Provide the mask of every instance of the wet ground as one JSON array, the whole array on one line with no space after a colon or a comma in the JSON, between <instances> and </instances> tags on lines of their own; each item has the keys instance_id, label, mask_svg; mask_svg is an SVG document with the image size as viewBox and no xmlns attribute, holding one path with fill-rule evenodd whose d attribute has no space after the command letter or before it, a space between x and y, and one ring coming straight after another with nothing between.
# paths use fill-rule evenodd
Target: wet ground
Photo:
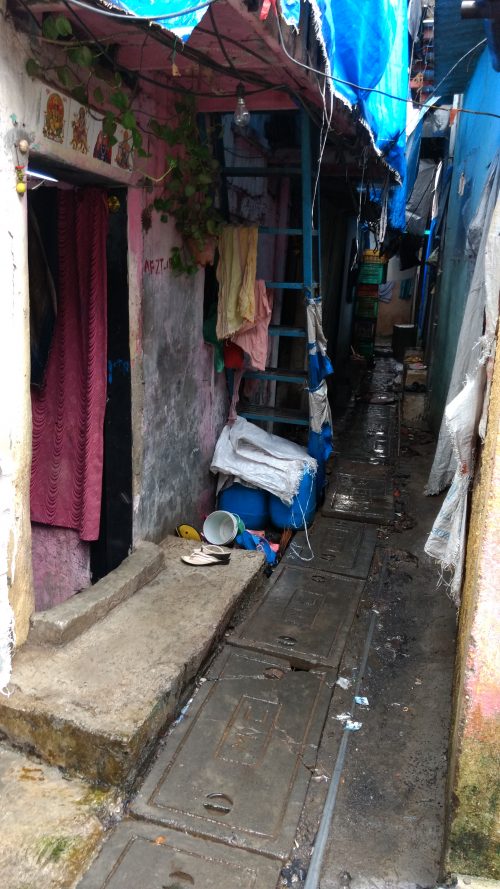
<instances>
[{"instance_id":1,"label":"wet ground","mask_svg":"<svg viewBox=\"0 0 500 889\"><path fill-rule=\"evenodd\" d=\"M318 826L335 769L338 791L317 884L322 889L376 887L432 887L438 882L444 833L444 805L456 614L443 589L437 589L437 571L423 554L423 545L439 505L437 498L425 499L422 493L433 450L429 435L405 429L399 439L399 405L391 389L395 366L390 358L380 358L361 401L352 404L340 429L324 513L318 516L309 536L299 534L253 611L246 612L204 677L189 709L160 746L158 754L123 823L114 830L97 861L79 885L83 889L256 889L303 886L318 839ZM366 485L349 485L349 478L367 478ZM367 666L359 676L364 652Z\"/></svg>"},{"instance_id":2,"label":"wet ground","mask_svg":"<svg viewBox=\"0 0 500 889\"><path fill-rule=\"evenodd\" d=\"M298 532L280 565L258 596L238 613L208 671L198 678L196 693L158 747L156 757L119 822L120 806L104 824L107 836L100 855L80 881L74 869L60 869L50 885L86 889L274 889L285 886L330 889L433 887L440 878L445 817L444 808L456 614L422 548L440 503L422 494L433 451L432 437L421 430L403 429L400 436L398 393L393 391L395 367L391 357L382 357L365 383L362 395L336 424L336 452L330 466L330 484L323 508L308 533ZM77 838L102 829L102 817L95 821L78 822ZM32 889L39 884L31 872L7 889ZM77 813L83 791L71 778L68 785ZM327 796L333 801L330 821L321 821ZM50 835L59 836L64 825L59 820ZM58 865L67 853L57 843ZM28 762L38 780L42 767Z\"/></svg>"}]
</instances>

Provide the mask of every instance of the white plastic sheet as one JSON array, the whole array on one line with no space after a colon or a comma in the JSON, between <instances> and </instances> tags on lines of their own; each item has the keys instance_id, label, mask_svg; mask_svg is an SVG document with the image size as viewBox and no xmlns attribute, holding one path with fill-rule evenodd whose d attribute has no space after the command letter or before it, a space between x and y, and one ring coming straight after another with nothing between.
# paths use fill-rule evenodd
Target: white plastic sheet
<instances>
[{"instance_id":1,"label":"white plastic sheet","mask_svg":"<svg viewBox=\"0 0 500 889\"><path fill-rule=\"evenodd\" d=\"M309 456L305 448L265 431L239 416L233 424L225 426L218 440L210 469L215 474L220 473L224 482L228 476L250 486L261 488L277 496L290 506L298 491L301 480L305 472L317 473L317 461Z\"/></svg>"},{"instance_id":2,"label":"white plastic sheet","mask_svg":"<svg viewBox=\"0 0 500 889\"><path fill-rule=\"evenodd\" d=\"M425 546L425 551L451 573L450 593L455 603L459 604L466 548L466 526L468 493L474 472L475 450L478 433L483 439L486 431L491 371L495 350L495 333L498 319L500 280L500 259L498 245L500 234L500 203L499 198L500 166L498 155L490 173L478 211L468 230L468 247L477 255L474 271L466 305L449 392L449 399L444 415L435 456L426 493L436 493L452 483Z\"/></svg>"}]
</instances>

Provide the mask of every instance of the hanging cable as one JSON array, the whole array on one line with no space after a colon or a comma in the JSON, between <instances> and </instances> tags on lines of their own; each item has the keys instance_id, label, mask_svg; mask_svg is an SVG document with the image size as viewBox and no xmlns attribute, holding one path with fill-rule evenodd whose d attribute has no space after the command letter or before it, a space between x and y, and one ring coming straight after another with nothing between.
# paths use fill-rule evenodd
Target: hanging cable
<instances>
[{"instance_id":1,"label":"hanging cable","mask_svg":"<svg viewBox=\"0 0 500 889\"><path fill-rule=\"evenodd\" d=\"M296 59L289 53L285 45L280 21L278 12L276 9L276 18L280 44L283 51L289 60L299 67L325 79L345 85L362 92L370 92L382 95L395 100L403 102L407 104L413 100L406 98L392 94L374 87L369 87L354 83L335 76L324 71L319 70ZM414 102L411 104L421 107L427 106L429 99L436 95L439 88L446 79L464 59L482 46L486 44L487 40L483 39L463 55L449 70L439 83L429 98L425 103L419 102ZM467 109L462 108L459 113L467 113L476 115L489 116L500 119L500 115L493 112Z\"/></svg>"}]
</instances>

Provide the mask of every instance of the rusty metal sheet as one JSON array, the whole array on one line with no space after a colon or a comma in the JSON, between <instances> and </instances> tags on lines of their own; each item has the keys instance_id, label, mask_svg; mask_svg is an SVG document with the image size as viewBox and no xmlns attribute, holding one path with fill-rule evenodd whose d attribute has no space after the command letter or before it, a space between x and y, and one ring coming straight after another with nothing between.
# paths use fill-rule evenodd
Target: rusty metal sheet
<instances>
[{"instance_id":1,"label":"rusty metal sheet","mask_svg":"<svg viewBox=\"0 0 500 889\"><path fill-rule=\"evenodd\" d=\"M96 861L78 885L79 889L175 889L187 889L192 886L201 889L275 889L280 869L280 863L246 852L137 821L127 821L120 824L105 844Z\"/></svg>"},{"instance_id":2,"label":"rusty metal sheet","mask_svg":"<svg viewBox=\"0 0 500 889\"><path fill-rule=\"evenodd\" d=\"M200 836L216 838L220 842L263 853L274 858L286 859L291 849L306 792L331 694L323 674L311 671L294 671L285 663L250 652L228 647L214 663L184 720L173 730L131 808L133 816L150 820Z\"/></svg>"},{"instance_id":3,"label":"rusty metal sheet","mask_svg":"<svg viewBox=\"0 0 500 889\"><path fill-rule=\"evenodd\" d=\"M369 572L372 558L377 539L377 531L375 525L318 517L308 533L310 547L304 531L297 533L287 550L285 561L289 564L294 564L300 567L328 571L353 577L366 578Z\"/></svg>"},{"instance_id":4,"label":"rusty metal sheet","mask_svg":"<svg viewBox=\"0 0 500 889\"><path fill-rule=\"evenodd\" d=\"M245 647L285 658L295 666L317 666L337 669L343 652L347 635L357 609L364 581L319 570L310 570L285 563L269 592L253 613L238 629L235 635L228 638L231 644Z\"/></svg>"},{"instance_id":5,"label":"rusty metal sheet","mask_svg":"<svg viewBox=\"0 0 500 889\"><path fill-rule=\"evenodd\" d=\"M340 469L333 474L332 478L322 511L323 516L330 517L339 517L352 521L360 521L374 523L388 523L394 519L394 512L392 486L392 480L389 474L378 477L371 475L363 474L360 466L360 471L353 474L344 472Z\"/></svg>"}]
</instances>

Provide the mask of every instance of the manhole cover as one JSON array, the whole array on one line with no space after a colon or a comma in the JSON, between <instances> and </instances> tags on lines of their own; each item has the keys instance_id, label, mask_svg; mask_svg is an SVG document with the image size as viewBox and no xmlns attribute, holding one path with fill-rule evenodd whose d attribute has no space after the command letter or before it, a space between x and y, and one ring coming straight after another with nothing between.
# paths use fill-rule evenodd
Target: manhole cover
<instances>
[{"instance_id":1,"label":"manhole cover","mask_svg":"<svg viewBox=\"0 0 500 889\"><path fill-rule=\"evenodd\" d=\"M286 563L264 600L228 641L232 644L287 658L295 666L319 666L337 668L341 658L346 638L357 608L363 585L361 580L322 571L298 567Z\"/></svg>"},{"instance_id":2,"label":"manhole cover","mask_svg":"<svg viewBox=\"0 0 500 889\"><path fill-rule=\"evenodd\" d=\"M286 668L283 676L274 680L268 668L284 669L284 663L229 647L215 662L185 719L172 732L131 807L133 815L203 836L284 859L290 853L331 693L327 688L322 674Z\"/></svg>"},{"instance_id":3,"label":"manhole cover","mask_svg":"<svg viewBox=\"0 0 500 889\"><path fill-rule=\"evenodd\" d=\"M136 821L121 824L108 839L96 861L79 884L79 889L172 889L188 889L193 886L197 889L275 889L280 868L280 864L247 852L230 848L204 840Z\"/></svg>"},{"instance_id":4,"label":"manhole cover","mask_svg":"<svg viewBox=\"0 0 500 889\"><path fill-rule=\"evenodd\" d=\"M377 476L364 471L360 464L359 470L351 473L344 472L341 467L333 474L328 493L322 511L323 515L327 517L339 517L352 521L361 521L373 523L388 523L394 519L394 512L391 474L386 472Z\"/></svg>"},{"instance_id":5,"label":"manhole cover","mask_svg":"<svg viewBox=\"0 0 500 889\"><path fill-rule=\"evenodd\" d=\"M304 531L297 533L287 551L285 562L305 568L319 569L358 578L367 578L377 538L376 526L348 521L318 518L308 533L310 548ZM304 562L303 558L311 561ZM311 559L311 550L314 555Z\"/></svg>"}]
</instances>

